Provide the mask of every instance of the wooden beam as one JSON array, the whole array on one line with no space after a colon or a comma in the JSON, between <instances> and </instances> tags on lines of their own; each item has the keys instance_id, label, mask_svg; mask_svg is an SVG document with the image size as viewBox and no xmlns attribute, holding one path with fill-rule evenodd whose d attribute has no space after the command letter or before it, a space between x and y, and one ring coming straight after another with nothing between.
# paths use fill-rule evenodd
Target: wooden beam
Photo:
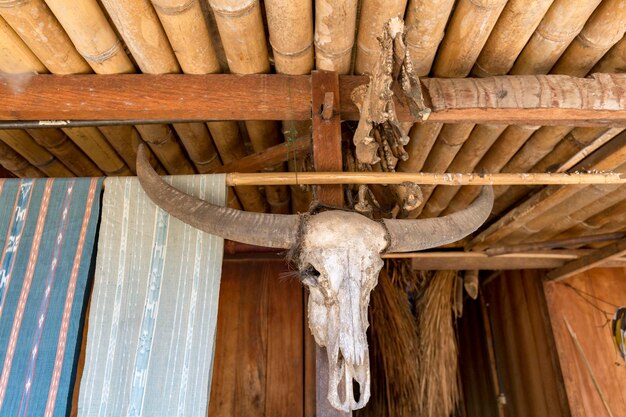
<instances>
[{"instance_id":1,"label":"wooden beam","mask_svg":"<svg viewBox=\"0 0 626 417\"><path fill-rule=\"evenodd\" d=\"M5 75L0 79L0 120L135 120L159 122L221 120L309 120L311 116L311 75L294 76L278 74L237 75L231 74L192 75L182 74L124 74L120 75L37 75L28 77ZM428 122L542 125L626 126L626 74L594 74L591 79L557 75L518 76L454 79L421 79L424 96L432 111ZM334 100L335 113L340 106L342 120L359 120L358 110L349 97L354 88L368 82L368 78L361 76L340 76L341 102ZM400 121L415 121L404 98L396 86L396 111Z\"/></svg>"},{"instance_id":2,"label":"wooden beam","mask_svg":"<svg viewBox=\"0 0 626 417\"><path fill-rule=\"evenodd\" d=\"M313 71L311 86L313 161L316 171L331 171L339 172L343 171L341 141L341 131L339 78L337 72L319 71ZM329 377L329 366L326 348L316 345L316 417L344 417L353 415L338 410L331 406L327 398ZM317 188L317 198L320 203L341 208L344 202L343 198L342 185L324 185Z\"/></svg>"},{"instance_id":3,"label":"wooden beam","mask_svg":"<svg viewBox=\"0 0 626 417\"><path fill-rule=\"evenodd\" d=\"M620 257L626 254L626 239L624 239L592 252L588 255L570 262L555 270L546 275L545 280L557 282L569 277L583 272L592 268L606 264L609 261Z\"/></svg>"},{"instance_id":4,"label":"wooden beam","mask_svg":"<svg viewBox=\"0 0 626 417\"><path fill-rule=\"evenodd\" d=\"M389 254L382 257L387 258L411 258L413 270L471 270L475 269L482 270L508 270L531 269L549 269L558 268L571 261L575 261L584 256L590 254L590 250L569 250L555 251L534 252L510 254L495 256L488 256L484 253L474 252L419 252L407 254ZM610 265L611 267L620 266L626 266L626 262L620 259L615 259Z\"/></svg>"},{"instance_id":5,"label":"wooden beam","mask_svg":"<svg viewBox=\"0 0 626 417\"><path fill-rule=\"evenodd\" d=\"M343 170L341 140L340 95L338 74L334 72L322 71L313 71L312 76L311 88L312 116L312 122L313 158L315 170L319 172L329 172L332 177ZM343 207L343 185L327 185L318 187L317 198L321 203L338 207ZM299 178L302 173L294 173L294 184L299 183ZM331 99L327 93L333 94Z\"/></svg>"},{"instance_id":6,"label":"wooden beam","mask_svg":"<svg viewBox=\"0 0 626 417\"><path fill-rule=\"evenodd\" d=\"M257 172L267 168L273 167L292 158L298 158L309 154L311 150L311 143L309 138L301 138L291 142L286 142L266 149L260 152L247 156L224 165L215 170L216 173L240 172L249 173Z\"/></svg>"}]
</instances>

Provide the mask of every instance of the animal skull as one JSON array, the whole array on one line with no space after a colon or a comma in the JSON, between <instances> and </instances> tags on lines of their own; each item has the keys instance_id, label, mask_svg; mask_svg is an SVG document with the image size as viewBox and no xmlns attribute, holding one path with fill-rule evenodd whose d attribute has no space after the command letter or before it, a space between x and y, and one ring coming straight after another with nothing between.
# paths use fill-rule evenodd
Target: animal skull
<instances>
[{"instance_id":1,"label":"animal skull","mask_svg":"<svg viewBox=\"0 0 626 417\"><path fill-rule=\"evenodd\" d=\"M370 397L369 357L366 332L369 325L367 314L370 293L377 283L379 272L383 264L381 254L385 252L406 252L426 249L457 241L475 230L487 219L493 204L493 192L491 187L483 189L479 198L466 209L441 218L410 220L383 219L379 223L357 213L334 210L308 216L254 213L219 207L179 191L163 181L148 162L144 149L141 145L138 152L137 169L139 180L145 192L157 205L175 217L190 225L206 232L239 242L268 247L297 249L299 253L298 263L303 282L310 290L308 310L310 328L318 344L326 347L329 361L329 385L328 400L335 408L344 411L362 408ZM354 380L359 384L359 399L355 400L353 393ZM344 400L339 399L339 385L344 382Z\"/></svg>"},{"instance_id":2,"label":"animal skull","mask_svg":"<svg viewBox=\"0 0 626 417\"><path fill-rule=\"evenodd\" d=\"M377 283L379 272L383 265L380 255L388 245L385 228L381 224L370 220L359 214L341 211L327 211L314 216L306 223L300 255L300 266L303 282L309 289L308 315L310 328L318 344L327 350L329 366L329 386L328 399L331 405L339 410L348 411L361 408L366 404L370 396L369 354L366 333L368 326L368 309L370 293ZM353 393L353 380L358 383L360 394L356 402ZM343 381L345 399L339 399L339 384Z\"/></svg>"}]
</instances>

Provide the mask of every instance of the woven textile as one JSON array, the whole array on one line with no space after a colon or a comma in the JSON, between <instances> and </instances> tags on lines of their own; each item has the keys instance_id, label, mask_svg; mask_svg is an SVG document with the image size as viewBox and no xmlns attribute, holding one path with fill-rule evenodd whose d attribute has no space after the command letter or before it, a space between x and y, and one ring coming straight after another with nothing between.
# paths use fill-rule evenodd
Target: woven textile
<instances>
[{"instance_id":1,"label":"woven textile","mask_svg":"<svg viewBox=\"0 0 626 417\"><path fill-rule=\"evenodd\" d=\"M0 180L0 243L2 250L0 257L0 357L2 369L0 373L0 416L66 416L68 411L79 343L81 318L86 300L87 281L92 258L96 227L98 219L101 179L74 179Z\"/></svg>"},{"instance_id":2,"label":"woven textile","mask_svg":"<svg viewBox=\"0 0 626 417\"><path fill-rule=\"evenodd\" d=\"M106 178L94 284L90 310L85 367L81 381L78 416L204 416L207 411L215 334L223 247L223 240L199 231L171 217L152 203L142 190L136 178ZM176 188L222 206L226 197L225 176L203 176L169 177Z\"/></svg>"}]
</instances>

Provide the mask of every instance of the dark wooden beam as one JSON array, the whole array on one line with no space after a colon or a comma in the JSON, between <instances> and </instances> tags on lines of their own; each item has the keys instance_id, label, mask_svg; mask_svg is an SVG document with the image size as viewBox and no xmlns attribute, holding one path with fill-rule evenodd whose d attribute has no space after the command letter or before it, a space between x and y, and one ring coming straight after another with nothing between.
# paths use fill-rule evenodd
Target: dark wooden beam
<instances>
[{"instance_id":1,"label":"dark wooden beam","mask_svg":"<svg viewBox=\"0 0 626 417\"><path fill-rule=\"evenodd\" d=\"M594 251L588 255L570 262L552 271L546 275L545 280L556 282L599 266L605 266L607 262L626 255L626 239L624 239Z\"/></svg>"},{"instance_id":2,"label":"dark wooden beam","mask_svg":"<svg viewBox=\"0 0 626 417\"><path fill-rule=\"evenodd\" d=\"M266 149L260 152L245 157L222 166L215 170L216 173L228 173L232 172L249 173L257 172L267 168L273 167L292 158L298 158L309 154L311 150L311 142L309 138L301 138L291 142L286 142Z\"/></svg>"},{"instance_id":3,"label":"dark wooden beam","mask_svg":"<svg viewBox=\"0 0 626 417\"><path fill-rule=\"evenodd\" d=\"M121 75L40 75L16 78L6 75L0 79L0 120L12 121L19 120L139 120L156 122L214 120L309 120L311 116L311 75L294 76L274 74L241 75L225 74L197 75L168 74L164 75L125 74ZM516 124L602 126L626 126L626 74L597 74L590 78L580 78L558 75L514 76L456 79L422 79L423 93L433 112L427 122ZM354 88L369 81L365 76L340 76L340 100L333 103L334 108L341 107L341 120L358 120L358 110L349 97ZM397 88L397 117L402 121L416 120Z\"/></svg>"},{"instance_id":4,"label":"dark wooden beam","mask_svg":"<svg viewBox=\"0 0 626 417\"><path fill-rule=\"evenodd\" d=\"M343 167L342 162L339 78L337 72L315 71L312 74L311 91L313 159L315 170L320 171L341 172ZM320 417L340 417L351 416L332 407L327 399L329 372L329 366L326 349L316 345L316 409L315 416ZM343 198L342 185L324 185L317 188L317 198L320 203L341 208L344 202Z\"/></svg>"},{"instance_id":5,"label":"dark wooden beam","mask_svg":"<svg viewBox=\"0 0 626 417\"><path fill-rule=\"evenodd\" d=\"M312 109L312 124L313 158L315 170L319 172L343 172L341 140L340 95L339 77L337 73L324 71L314 71L312 75L311 91ZM325 185L318 188L317 198L321 203L338 207L343 207L343 185Z\"/></svg>"}]
</instances>

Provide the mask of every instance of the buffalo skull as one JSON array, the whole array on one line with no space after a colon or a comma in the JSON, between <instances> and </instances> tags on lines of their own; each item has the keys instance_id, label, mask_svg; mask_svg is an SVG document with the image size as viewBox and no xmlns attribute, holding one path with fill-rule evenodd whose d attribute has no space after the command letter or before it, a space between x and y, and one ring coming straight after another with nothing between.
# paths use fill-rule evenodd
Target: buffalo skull
<instances>
[{"instance_id":1,"label":"buffalo skull","mask_svg":"<svg viewBox=\"0 0 626 417\"><path fill-rule=\"evenodd\" d=\"M309 325L317 343L326 348L329 362L329 390L327 398L332 406L343 411L363 408L370 396L369 355L366 334L369 325L367 311L371 290L376 286L379 272L383 265L381 254L388 252L406 252L427 249L456 241L473 232L487 219L493 204L493 190L485 187L478 199L466 209L441 218L412 220L398 220L386 219L375 221L357 213L338 210L327 211L312 215L284 215L247 212L213 205L176 189L163 181L148 163L144 149L140 146L137 163L137 173L144 191L156 204L173 216L192 226L209 233L238 242L268 247L291 249L295 251L302 281L310 290L308 309ZM358 399L354 399L353 382L358 383L359 392Z\"/></svg>"}]
</instances>

